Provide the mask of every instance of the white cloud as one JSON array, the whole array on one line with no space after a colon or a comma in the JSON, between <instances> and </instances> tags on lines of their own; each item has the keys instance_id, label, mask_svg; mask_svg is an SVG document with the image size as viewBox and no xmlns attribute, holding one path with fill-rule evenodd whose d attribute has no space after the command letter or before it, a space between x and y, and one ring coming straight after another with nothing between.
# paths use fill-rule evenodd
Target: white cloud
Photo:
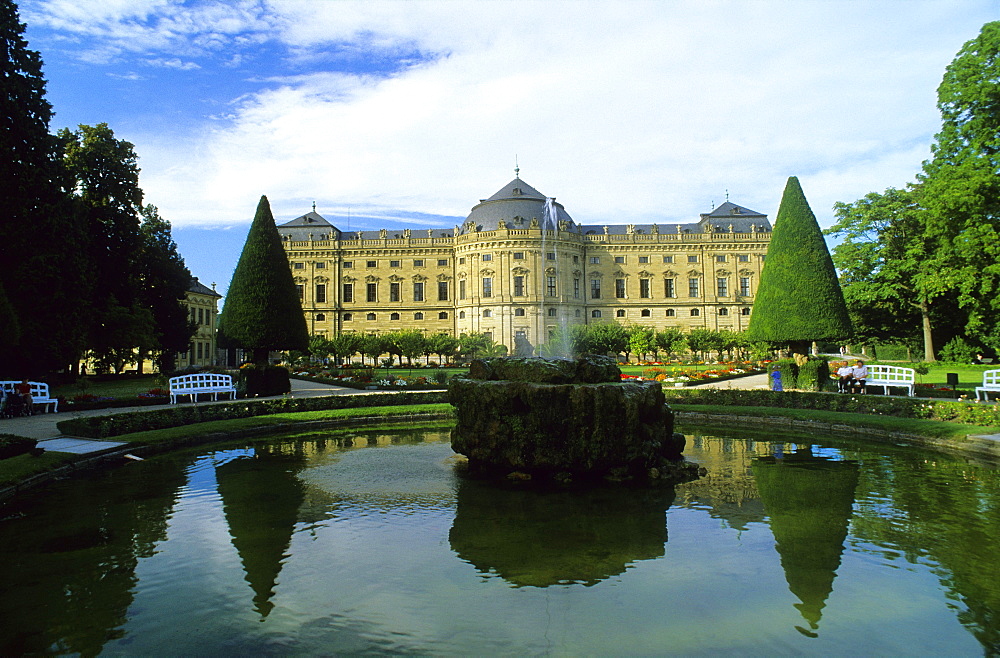
<instances>
[{"instance_id":1,"label":"white cloud","mask_svg":"<svg viewBox=\"0 0 1000 658\"><path fill-rule=\"evenodd\" d=\"M99 36L107 53L141 52L154 61L184 67L189 53L211 51L237 65L250 45L274 39L286 47L290 60L319 62L335 49L367 48L373 58L417 52L436 56L390 77L312 71L259 81L259 90L235 100L226 118L192 128L187 138L135 135L147 195L176 225L248 222L260 194L267 193L280 220L305 212L313 198L332 213L351 206L392 217L402 210L459 216L511 179L516 154L526 181L561 201L582 222L688 221L725 197L773 215L788 175L798 175L820 221L827 224L832 203L912 180L938 126L934 91L949 60L991 15L992 2L912 2L905 5L846 2L525 2L328 2L277 0L265 3L118 3L54 0L37 5L48 12L50 24Z\"/></svg>"}]
</instances>

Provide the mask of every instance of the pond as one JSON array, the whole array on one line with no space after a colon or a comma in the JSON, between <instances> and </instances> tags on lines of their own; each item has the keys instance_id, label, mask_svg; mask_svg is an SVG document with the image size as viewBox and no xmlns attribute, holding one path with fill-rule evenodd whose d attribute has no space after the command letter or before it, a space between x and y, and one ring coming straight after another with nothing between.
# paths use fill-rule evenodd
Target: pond
<instances>
[{"instance_id":1,"label":"pond","mask_svg":"<svg viewBox=\"0 0 1000 658\"><path fill-rule=\"evenodd\" d=\"M4 587L0 597L0 650L3 654L44 653L135 655L496 654L914 654L982 655L1000 652L1000 473L995 467L922 451L791 436L719 436L689 430L687 456L708 468L708 476L672 489L531 490L520 485L496 486L459 477L445 427L420 430L292 436L272 441L163 456L55 484L4 509L0 532Z\"/></svg>"}]
</instances>

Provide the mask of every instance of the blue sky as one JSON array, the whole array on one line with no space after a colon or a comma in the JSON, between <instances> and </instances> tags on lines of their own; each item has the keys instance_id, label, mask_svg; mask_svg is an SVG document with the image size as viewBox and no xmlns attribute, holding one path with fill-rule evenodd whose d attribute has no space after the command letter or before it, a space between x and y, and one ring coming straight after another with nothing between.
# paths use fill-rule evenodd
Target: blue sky
<instances>
[{"instance_id":1,"label":"blue sky","mask_svg":"<svg viewBox=\"0 0 1000 658\"><path fill-rule=\"evenodd\" d=\"M822 226L832 223L832 205L913 180L939 126L934 93L948 62L985 22L1000 19L1000 0L912 2L843 1L660 2L356 2L320 0L256 0L225 2L170 0L23 0L19 6L31 48L41 52L55 117L51 129L103 122L136 147L146 199L174 224L174 235L193 274L225 291L260 194L267 194L279 224L307 212L315 200L319 212L343 229L451 226L512 178L516 157L524 181L560 201L579 223L688 222L726 199L774 216L787 176L797 175Z\"/></svg>"}]
</instances>

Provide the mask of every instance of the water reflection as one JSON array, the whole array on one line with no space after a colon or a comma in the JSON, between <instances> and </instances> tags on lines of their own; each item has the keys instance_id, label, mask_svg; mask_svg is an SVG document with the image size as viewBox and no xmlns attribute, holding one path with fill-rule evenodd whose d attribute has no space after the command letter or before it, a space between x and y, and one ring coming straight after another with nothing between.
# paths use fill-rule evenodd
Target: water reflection
<instances>
[{"instance_id":1,"label":"water reflection","mask_svg":"<svg viewBox=\"0 0 1000 658\"><path fill-rule=\"evenodd\" d=\"M840 564L852 511L858 479L858 466L856 462L831 459L813 454L810 446L804 446L787 455L778 449L773 456L757 458L752 465L752 470L771 528L789 589L801 602L795 605L808 625L808 629L796 626L801 633L814 637Z\"/></svg>"},{"instance_id":2,"label":"water reflection","mask_svg":"<svg viewBox=\"0 0 1000 658\"><path fill-rule=\"evenodd\" d=\"M455 517L449 536L450 545L457 555L484 573L493 573L515 586L547 587L551 585L575 583L591 585L620 574L636 562L662 557L667 539L665 512L676 497L673 488L631 490L619 488L576 491L540 491L520 489L500 489L482 481L466 480L459 484Z\"/></svg>"}]
</instances>

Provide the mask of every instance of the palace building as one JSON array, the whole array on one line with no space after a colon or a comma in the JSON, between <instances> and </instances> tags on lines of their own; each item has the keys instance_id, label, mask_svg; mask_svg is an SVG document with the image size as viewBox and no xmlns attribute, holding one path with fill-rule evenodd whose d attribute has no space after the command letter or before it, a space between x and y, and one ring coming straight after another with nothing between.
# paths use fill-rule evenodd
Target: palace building
<instances>
[{"instance_id":1,"label":"palace building","mask_svg":"<svg viewBox=\"0 0 1000 658\"><path fill-rule=\"evenodd\" d=\"M610 321L662 329L669 327L743 330L747 326L772 230L767 216L727 201L694 222L681 224L579 225L562 205L516 177L496 193L474 206L463 224L452 229L439 228L342 232L314 211L278 226L311 333L332 336L344 332L374 333L410 329L433 333L484 333L513 351L518 336L536 346L545 343L559 327Z\"/></svg>"}]
</instances>

